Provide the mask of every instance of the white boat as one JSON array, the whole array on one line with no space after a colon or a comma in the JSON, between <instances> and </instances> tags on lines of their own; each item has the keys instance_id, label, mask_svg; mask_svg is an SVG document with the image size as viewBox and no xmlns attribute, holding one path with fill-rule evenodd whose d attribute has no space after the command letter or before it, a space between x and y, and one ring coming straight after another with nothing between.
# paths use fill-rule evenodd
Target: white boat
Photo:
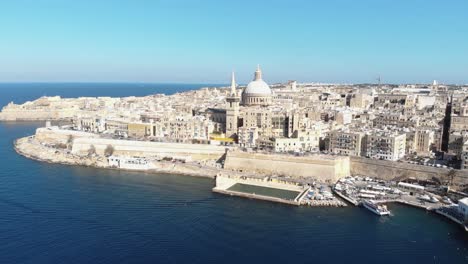
<instances>
[{"instance_id":1,"label":"white boat","mask_svg":"<svg viewBox=\"0 0 468 264\"><path fill-rule=\"evenodd\" d=\"M442 200L443 202L450 205L451 204L453 204L453 202L449 197L445 196L444 196Z\"/></svg>"},{"instance_id":2,"label":"white boat","mask_svg":"<svg viewBox=\"0 0 468 264\"><path fill-rule=\"evenodd\" d=\"M419 198L422 200L426 201L430 201L431 199L429 195L421 195Z\"/></svg>"},{"instance_id":3,"label":"white boat","mask_svg":"<svg viewBox=\"0 0 468 264\"><path fill-rule=\"evenodd\" d=\"M363 206L372 212L380 216L389 215L390 215L390 211L387 209L386 205L380 205L371 200L364 200L362 203Z\"/></svg>"},{"instance_id":4,"label":"white boat","mask_svg":"<svg viewBox=\"0 0 468 264\"><path fill-rule=\"evenodd\" d=\"M436 198L437 197L427 195L423 195L419 197L421 198L419 199L433 203L436 203L440 201Z\"/></svg>"}]
</instances>

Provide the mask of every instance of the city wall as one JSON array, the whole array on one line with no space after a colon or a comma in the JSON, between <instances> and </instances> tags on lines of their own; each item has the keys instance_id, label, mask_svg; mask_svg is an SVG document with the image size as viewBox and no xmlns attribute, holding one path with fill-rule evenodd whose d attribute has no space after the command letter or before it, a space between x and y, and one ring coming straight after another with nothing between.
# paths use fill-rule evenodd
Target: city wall
<instances>
[{"instance_id":1,"label":"city wall","mask_svg":"<svg viewBox=\"0 0 468 264\"><path fill-rule=\"evenodd\" d=\"M72 153L77 154L85 154L89 153L90 149L94 148L97 154L104 155L106 150L111 146L113 151L112 155L133 156L139 156L143 157L148 156L162 156L166 155L172 157L177 156L181 157L188 156L193 160L219 159L225 154L225 147L197 144L165 143L142 141L119 140L113 139L91 138L78 138L73 141Z\"/></svg>"},{"instance_id":2,"label":"city wall","mask_svg":"<svg viewBox=\"0 0 468 264\"><path fill-rule=\"evenodd\" d=\"M73 143L74 140L80 138L95 138L99 137L98 135L81 131L67 130L60 129L57 127L51 127L49 128L43 127L36 129L35 137L38 141L50 144L64 144Z\"/></svg>"},{"instance_id":3,"label":"city wall","mask_svg":"<svg viewBox=\"0 0 468 264\"><path fill-rule=\"evenodd\" d=\"M55 110L49 109L31 109L13 108L5 107L0 113L0 120L9 121L34 120L58 120L71 119L76 113L77 109L59 109Z\"/></svg>"},{"instance_id":4,"label":"city wall","mask_svg":"<svg viewBox=\"0 0 468 264\"><path fill-rule=\"evenodd\" d=\"M295 177L302 177L313 178L322 181L327 181L334 182L342 177L350 175L349 158L345 157L311 156L299 157L275 154L265 154L238 152L227 152L225 163L225 168L244 172L261 173L267 175L283 175Z\"/></svg>"},{"instance_id":5,"label":"city wall","mask_svg":"<svg viewBox=\"0 0 468 264\"><path fill-rule=\"evenodd\" d=\"M220 159L225 153L225 147L211 145L199 144L166 143L143 141L108 139L101 138L96 134L79 131L65 130L53 127L51 128L37 128L35 137L38 141L50 144L71 144L73 154L85 155L89 153L92 148L97 154L104 155L109 146L112 148L112 154L126 156L160 156L183 157L189 156L193 160Z\"/></svg>"},{"instance_id":6,"label":"city wall","mask_svg":"<svg viewBox=\"0 0 468 264\"><path fill-rule=\"evenodd\" d=\"M444 183L449 180L449 169L418 165L400 162L377 160L358 157L349 157L311 156L299 157L276 154L264 154L229 151L226 156L225 165L226 169L245 172L257 173L265 175L282 175L296 177L308 177L323 181L335 182L342 177L350 175L363 175L388 180L401 180L409 178L424 180L434 180ZM64 130L52 127L53 128L38 128L35 136L38 141L50 144L71 144L73 154L86 155L92 147L98 154L103 155L108 147L112 145L113 155L134 156L156 156L189 157L193 160L207 160L220 159L226 152L226 148L221 146L197 144L167 143L110 139L99 138L96 134L78 131ZM460 185L468 184L468 170L453 170L453 184Z\"/></svg>"},{"instance_id":7,"label":"city wall","mask_svg":"<svg viewBox=\"0 0 468 264\"><path fill-rule=\"evenodd\" d=\"M449 173L450 170L445 168L439 168L427 166L398 162L379 160L357 157L350 157L351 175L361 175L379 178L386 180L401 180L409 178L414 178L420 180L435 180L441 182L447 182ZM468 172L464 170L454 170L453 183L458 185L463 184L468 184Z\"/></svg>"}]
</instances>

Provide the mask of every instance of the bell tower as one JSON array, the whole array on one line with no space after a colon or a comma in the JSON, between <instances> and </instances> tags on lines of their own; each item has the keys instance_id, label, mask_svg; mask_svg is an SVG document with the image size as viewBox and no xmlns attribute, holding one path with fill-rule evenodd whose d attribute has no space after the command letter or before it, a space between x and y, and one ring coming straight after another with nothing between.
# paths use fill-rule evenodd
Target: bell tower
<instances>
[{"instance_id":1,"label":"bell tower","mask_svg":"<svg viewBox=\"0 0 468 264\"><path fill-rule=\"evenodd\" d=\"M240 98L237 94L236 89L236 85L234 72L232 72L231 87L229 94L226 98L226 137L233 138L237 141L238 126L239 108Z\"/></svg>"}]
</instances>

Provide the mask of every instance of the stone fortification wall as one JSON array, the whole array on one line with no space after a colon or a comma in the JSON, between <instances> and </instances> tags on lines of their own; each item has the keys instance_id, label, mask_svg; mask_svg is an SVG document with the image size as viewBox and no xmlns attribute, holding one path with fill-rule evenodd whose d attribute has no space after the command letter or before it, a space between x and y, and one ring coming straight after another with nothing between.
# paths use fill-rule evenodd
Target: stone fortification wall
<instances>
[{"instance_id":1,"label":"stone fortification wall","mask_svg":"<svg viewBox=\"0 0 468 264\"><path fill-rule=\"evenodd\" d=\"M256 154L240 152L228 152L226 156L225 165L225 169L240 170L247 172L260 173L268 175L283 175L295 177L303 177L314 178L321 181L329 181L334 182L338 180L339 178L350 175L349 161L349 157L340 157L314 156L298 157L285 155L269 154Z\"/></svg>"},{"instance_id":2,"label":"stone fortification wall","mask_svg":"<svg viewBox=\"0 0 468 264\"><path fill-rule=\"evenodd\" d=\"M73 141L72 153L77 154L87 154L91 148L94 148L97 154L104 155L106 149L111 145L113 150L113 155L134 156L139 156L143 157L152 156L160 156L164 155L173 156L180 156L189 155L192 160L218 159L226 153L224 147L210 145L196 144L167 143L140 141L122 140L111 139L93 138L81 137L83 138L78 138Z\"/></svg>"},{"instance_id":3,"label":"stone fortification wall","mask_svg":"<svg viewBox=\"0 0 468 264\"><path fill-rule=\"evenodd\" d=\"M36 129L35 138L39 141L44 143L53 144L64 144L73 143L73 141L79 138L95 138L99 136L95 134L79 131L67 130L59 129L58 127L54 127L46 128L45 127Z\"/></svg>"},{"instance_id":4,"label":"stone fortification wall","mask_svg":"<svg viewBox=\"0 0 468 264\"><path fill-rule=\"evenodd\" d=\"M40 142L51 144L71 144L73 154L85 155L89 153L90 149L94 148L97 154L103 155L110 145L113 150L113 155L132 156L139 156L143 157L152 156L164 156L179 157L190 156L192 160L219 159L225 154L225 147L210 145L196 144L166 143L143 141L108 139L100 138L97 134L78 131L60 129L55 126L50 128L37 128L35 138Z\"/></svg>"},{"instance_id":5,"label":"stone fortification wall","mask_svg":"<svg viewBox=\"0 0 468 264\"><path fill-rule=\"evenodd\" d=\"M76 113L77 109L31 109L13 108L5 107L0 113L0 120L8 121L31 120L58 120L71 119Z\"/></svg>"},{"instance_id":6,"label":"stone fortification wall","mask_svg":"<svg viewBox=\"0 0 468 264\"><path fill-rule=\"evenodd\" d=\"M407 178L413 178L423 180L436 180L442 182L444 182L448 180L449 169L411 164L400 162L396 162L355 157L350 157L351 167L351 174L356 175L361 175L379 178L386 180L401 180ZM468 184L468 172L464 170L455 170L454 172L453 183L458 185L461 184Z\"/></svg>"}]
</instances>

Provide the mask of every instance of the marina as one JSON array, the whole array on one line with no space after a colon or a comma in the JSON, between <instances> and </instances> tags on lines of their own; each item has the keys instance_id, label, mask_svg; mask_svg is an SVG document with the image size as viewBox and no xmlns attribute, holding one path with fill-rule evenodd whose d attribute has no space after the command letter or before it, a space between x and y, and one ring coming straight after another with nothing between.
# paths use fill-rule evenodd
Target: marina
<instances>
[{"instance_id":1,"label":"marina","mask_svg":"<svg viewBox=\"0 0 468 264\"><path fill-rule=\"evenodd\" d=\"M344 200L356 206L362 206L374 213L378 215L391 215L385 204L390 203L397 203L414 207L437 213L445 217L463 227L465 231L468 231L468 227L466 223L466 214L462 213L467 209L468 198L460 199L458 205L453 203L451 199L447 196L441 196L428 191L425 187L417 184L402 182L389 182L368 177L354 176L356 177L348 177L341 179L334 185L333 189L334 193Z\"/></svg>"}]
</instances>

